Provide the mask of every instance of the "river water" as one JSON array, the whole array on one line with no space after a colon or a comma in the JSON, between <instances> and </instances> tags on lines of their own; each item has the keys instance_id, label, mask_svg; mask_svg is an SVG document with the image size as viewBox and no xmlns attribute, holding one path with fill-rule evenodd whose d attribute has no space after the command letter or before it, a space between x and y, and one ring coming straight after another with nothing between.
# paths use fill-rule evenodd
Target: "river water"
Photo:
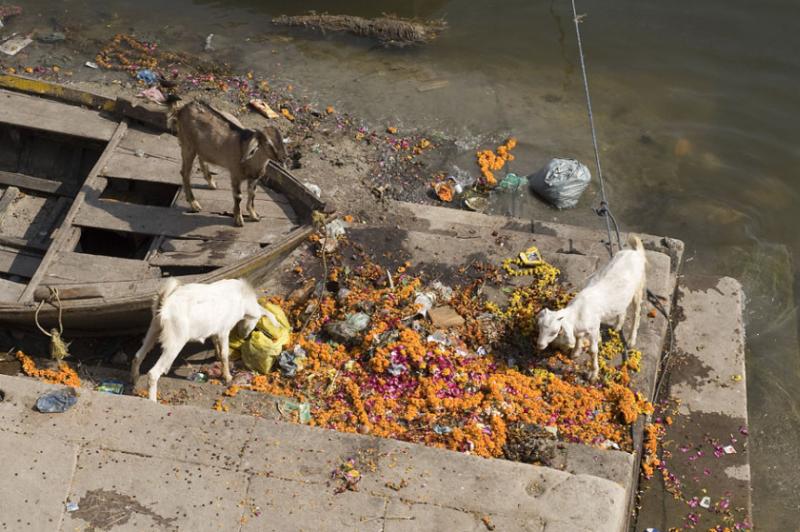
<instances>
[{"instance_id":1,"label":"river water","mask_svg":"<svg viewBox=\"0 0 800 532\"><path fill-rule=\"evenodd\" d=\"M800 111L800 33L796 29L800 4L786 0L742 1L579 0L578 12L586 14L582 27L609 200L623 228L677 237L687 242L685 273L734 276L743 282L747 294L748 384L755 522L760 530L797 530L800 514L800 404L800 366L795 265L800 255L800 127L796 126ZM213 57L296 84L321 103L361 116L373 124L422 129L458 139L462 151L444 162L474 171L474 149L512 134L520 140L512 170L520 174L537 170L550 156L570 156L592 162L570 5L566 0L391 0L378 3L366 0L321 1L187 0L125 2L120 0L28 0L23 3L44 28L53 21L77 27L99 42L122 30L200 54L206 34L215 33ZM391 12L402 16L443 17L450 27L433 45L412 49L385 49L355 38L281 30L269 24L271 15L305 13L308 9L365 16ZM598 197L594 186L574 213L561 216L535 200L494 205L499 212L601 225L588 208Z\"/></svg>"}]
</instances>

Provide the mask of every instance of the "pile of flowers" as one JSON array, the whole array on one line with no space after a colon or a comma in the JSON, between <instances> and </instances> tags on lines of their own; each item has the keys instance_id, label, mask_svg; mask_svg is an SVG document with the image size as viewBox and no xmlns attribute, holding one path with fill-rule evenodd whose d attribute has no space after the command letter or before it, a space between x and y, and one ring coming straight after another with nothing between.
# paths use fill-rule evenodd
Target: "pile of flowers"
<instances>
[{"instance_id":1,"label":"pile of flowers","mask_svg":"<svg viewBox=\"0 0 800 532\"><path fill-rule=\"evenodd\" d=\"M630 428L639 414L652 412L652 406L630 387L630 372L637 371L641 354L634 351L625 359L621 339L612 332L601 348L601 380L593 385L585 379L586 370L566 354L557 351L535 352L535 315L542 307L557 308L566 304L572 296L558 280L558 272L554 267L532 269L528 285L509 289L509 304L501 306L487 302L481 291L486 283L505 283L509 275L488 265L461 286L433 288L424 275L415 275L408 263L389 272L362 255L353 267L334 266L329 273L328 288L320 298L296 304L273 299L284 306L296 330L286 348L291 351L296 345L306 353L306 363L291 378L276 371L256 376L246 388L310 403L311 424L346 432L357 432L494 457L502 456L510 425L528 424L547 429L562 440L631 450ZM464 319L463 325L440 331L421 312L419 296L437 290L436 305L448 305ZM352 341L338 342L326 333L325 325L358 313L370 315L368 326Z\"/></svg>"},{"instance_id":2,"label":"pile of flowers","mask_svg":"<svg viewBox=\"0 0 800 532\"><path fill-rule=\"evenodd\" d=\"M498 184L493 172L502 169L506 162L514 160L514 156L510 152L515 148L517 143L516 139L512 137L503 144L497 148L496 153L491 150L484 150L477 152L476 157L482 176L482 183L489 187L493 187Z\"/></svg>"}]
</instances>

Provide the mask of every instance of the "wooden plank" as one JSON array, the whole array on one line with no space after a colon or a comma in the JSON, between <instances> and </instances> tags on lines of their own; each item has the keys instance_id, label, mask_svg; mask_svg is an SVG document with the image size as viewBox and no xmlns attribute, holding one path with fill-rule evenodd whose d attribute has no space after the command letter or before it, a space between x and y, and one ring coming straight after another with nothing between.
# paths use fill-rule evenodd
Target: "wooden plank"
<instances>
[{"instance_id":1,"label":"wooden plank","mask_svg":"<svg viewBox=\"0 0 800 532\"><path fill-rule=\"evenodd\" d=\"M68 229L69 234L68 237L63 240L62 244L61 249L65 251L73 251L77 246L79 242L82 235L80 227L72 227Z\"/></svg>"},{"instance_id":2,"label":"wooden plank","mask_svg":"<svg viewBox=\"0 0 800 532\"><path fill-rule=\"evenodd\" d=\"M164 131L169 129L168 125L167 108L163 106L140 101L135 101L119 95L116 100L115 112L121 115Z\"/></svg>"},{"instance_id":3,"label":"wooden plank","mask_svg":"<svg viewBox=\"0 0 800 532\"><path fill-rule=\"evenodd\" d=\"M0 122L25 128L51 132L104 141L109 140L114 133L117 123L101 116L97 112L70 105L0 89Z\"/></svg>"},{"instance_id":4,"label":"wooden plank","mask_svg":"<svg viewBox=\"0 0 800 532\"><path fill-rule=\"evenodd\" d=\"M25 284L14 282L0 277L0 301L15 301L25 288Z\"/></svg>"},{"instance_id":5,"label":"wooden plank","mask_svg":"<svg viewBox=\"0 0 800 532\"><path fill-rule=\"evenodd\" d=\"M65 216L59 228L55 231L52 243L42 260L37 271L20 297L19 301L31 300L36 289L50 264L66 242L71 241L75 234L72 228L72 222L86 198L99 196L100 192L106 181L98 175L100 170L116 148L127 129L127 121L119 123L103 153L97 161L84 182L83 186L76 196L69 210Z\"/></svg>"},{"instance_id":6,"label":"wooden plank","mask_svg":"<svg viewBox=\"0 0 800 532\"><path fill-rule=\"evenodd\" d=\"M199 267L206 266L219 267L228 266L238 261L258 253L261 249L257 244L232 241L213 241L173 239L165 238L163 243L149 262L155 266L195 266Z\"/></svg>"},{"instance_id":7,"label":"wooden plank","mask_svg":"<svg viewBox=\"0 0 800 532\"><path fill-rule=\"evenodd\" d=\"M4 235L0 235L0 245L17 249L24 250L40 251L44 252L48 249L49 245L36 240L32 240Z\"/></svg>"},{"instance_id":8,"label":"wooden plank","mask_svg":"<svg viewBox=\"0 0 800 532\"><path fill-rule=\"evenodd\" d=\"M58 290L59 299L63 300L86 299L103 297L103 292L98 285L61 285L52 287ZM51 285L40 285L34 292L34 301L48 300L52 294Z\"/></svg>"},{"instance_id":9,"label":"wooden plank","mask_svg":"<svg viewBox=\"0 0 800 532\"><path fill-rule=\"evenodd\" d=\"M34 79L23 76L2 73L0 77L0 87L7 88L31 94L36 94L74 104L111 112L115 107L115 100L86 91L72 88L38 79Z\"/></svg>"},{"instance_id":10,"label":"wooden plank","mask_svg":"<svg viewBox=\"0 0 800 532\"><path fill-rule=\"evenodd\" d=\"M286 199L276 192L271 195L284 200L279 202L274 200L269 195L260 190L256 194L255 204L257 213L264 218L287 220L296 224L298 220L297 215ZM230 190L193 189L195 197L200 203L204 212L232 216L233 206L233 199ZM189 204L182 189L175 203L176 207L182 210L189 210ZM246 201L246 194L241 203L243 208Z\"/></svg>"},{"instance_id":11,"label":"wooden plank","mask_svg":"<svg viewBox=\"0 0 800 532\"><path fill-rule=\"evenodd\" d=\"M287 197L297 213L302 217L309 219L312 211L319 211L329 214L335 212L335 208L331 202L327 204L311 192L295 177L287 170L272 160L268 164L267 173L269 180L269 186Z\"/></svg>"},{"instance_id":12,"label":"wooden plank","mask_svg":"<svg viewBox=\"0 0 800 532\"><path fill-rule=\"evenodd\" d=\"M75 283L90 283L120 281L134 281L161 277L160 269L149 266L145 261L122 258L88 254L69 251L61 251L48 269L42 280L43 284L53 285Z\"/></svg>"},{"instance_id":13,"label":"wooden plank","mask_svg":"<svg viewBox=\"0 0 800 532\"><path fill-rule=\"evenodd\" d=\"M231 217L201 213L197 214L186 213L174 208L140 205L97 199L91 199L83 204L74 222L77 226L141 234L210 240L234 240L259 243L270 243L291 230L295 225L287 220L283 223L270 219L265 219L258 223L246 222L244 227L235 227Z\"/></svg>"},{"instance_id":14,"label":"wooden plank","mask_svg":"<svg viewBox=\"0 0 800 532\"><path fill-rule=\"evenodd\" d=\"M20 192L18 188L13 186L9 186L3 193L0 199L0 224L2 224L2 221L5 216L10 210L10 208L14 201L18 196Z\"/></svg>"},{"instance_id":15,"label":"wooden plank","mask_svg":"<svg viewBox=\"0 0 800 532\"><path fill-rule=\"evenodd\" d=\"M4 248L0 248L0 272L27 278L31 278L41 262L41 257L25 253L18 250Z\"/></svg>"},{"instance_id":16,"label":"wooden plank","mask_svg":"<svg viewBox=\"0 0 800 532\"><path fill-rule=\"evenodd\" d=\"M58 181L30 176L14 172L0 171L0 185L14 186L22 189L29 190L68 197L72 197L76 192L74 186Z\"/></svg>"},{"instance_id":17,"label":"wooden plank","mask_svg":"<svg viewBox=\"0 0 800 532\"><path fill-rule=\"evenodd\" d=\"M31 238L36 238L44 244L48 243L51 235L62 217L68 210L72 201L70 198L60 197L54 201L50 200L51 207L46 204L42 211L42 219L36 221L36 229L41 232L45 232L44 236L39 233L35 235L31 235Z\"/></svg>"},{"instance_id":18,"label":"wooden plank","mask_svg":"<svg viewBox=\"0 0 800 532\"><path fill-rule=\"evenodd\" d=\"M59 292L59 296L62 301L67 300L100 298L107 299L114 299L129 298L144 295L148 296L148 307L150 303L149 298L161 288L164 278L135 281L118 281L89 284L62 285L54 286ZM38 287L33 296L35 301L50 298L50 286L43 284ZM201 281L201 275L189 275L177 277L182 284Z\"/></svg>"},{"instance_id":19,"label":"wooden plank","mask_svg":"<svg viewBox=\"0 0 800 532\"><path fill-rule=\"evenodd\" d=\"M182 181L180 174L180 159L174 160L160 156L145 154L141 158L133 152L116 150L101 170L100 176L133 179L142 181L180 185Z\"/></svg>"},{"instance_id":20,"label":"wooden plank","mask_svg":"<svg viewBox=\"0 0 800 532\"><path fill-rule=\"evenodd\" d=\"M140 150L147 154L165 157L173 160L179 163L181 159L181 152L177 137L167 133L156 133L137 128L130 128L128 132L119 145L118 151L133 153Z\"/></svg>"}]
</instances>

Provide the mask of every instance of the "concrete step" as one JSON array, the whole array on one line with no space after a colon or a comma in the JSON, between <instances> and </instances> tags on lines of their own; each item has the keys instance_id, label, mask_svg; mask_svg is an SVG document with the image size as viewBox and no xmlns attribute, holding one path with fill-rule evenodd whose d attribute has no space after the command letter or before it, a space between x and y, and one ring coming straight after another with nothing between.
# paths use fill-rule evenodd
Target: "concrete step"
<instances>
[{"instance_id":1,"label":"concrete step","mask_svg":"<svg viewBox=\"0 0 800 532\"><path fill-rule=\"evenodd\" d=\"M573 250L580 253L604 257L608 255L606 244L608 237L600 218L596 228L591 228L541 221L490 215L458 209L393 201L392 205L397 216L403 219L403 226L413 230L429 232L442 232L454 234L469 233L478 228L487 229L491 232L516 231L526 233L533 233L539 237L551 236L561 240L561 242L544 239L553 250ZM670 257L672 272L676 273L680 268L684 251L684 245L682 241L671 238L639 233L646 249L666 254ZM621 232L621 238L624 244L628 237L628 232Z\"/></svg>"},{"instance_id":2,"label":"concrete step","mask_svg":"<svg viewBox=\"0 0 800 532\"><path fill-rule=\"evenodd\" d=\"M5 457L4 474L15 481L0 484L0 497L5 502L0 526L16 530L72 530L77 528L139 530L149 527L180 530L288 530L341 531L457 530L622 531L626 517L626 491L621 485L601 478L501 460L488 460L463 454L367 436L347 434L242 415L222 414L203 408L157 405L143 399L82 390L77 405L63 414L40 414L31 408L39 395L57 387L29 379L0 376L5 399L0 403L0 455ZM362 477L357 490L336 494L341 482L330 475L351 458ZM66 502L78 503L78 511L66 511Z\"/></svg>"},{"instance_id":3,"label":"concrete step","mask_svg":"<svg viewBox=\"0 0 800 532\"><path fill-rule=\"evenodd\" d=\"M749 521L751 514L751 492L747 429L748 423L745 366L745 332L743 320L744 295L740 283L732 278L712 278L691 276L684 278L679 286L678 311L684 318L675 327L675 351L665 386L669 396L679 402L679 410L673 424L667 428L664 446L666 467L681 483L682 498L677 499L667 492L661 477L642 482L643 493L637 531L652 527L662 530L683 526L689 513L697 517L696 529L707 530L719 525L729 526ZM686 505L694 497L700 502L706 496L710 498L711 509ZM728 454L721 448L730 445L736 454ZM729 508L725 511L715 511L715 506L721 504ZM731 522L722 522L726 515L730 517Z\"/></svg>"}]
</instances>

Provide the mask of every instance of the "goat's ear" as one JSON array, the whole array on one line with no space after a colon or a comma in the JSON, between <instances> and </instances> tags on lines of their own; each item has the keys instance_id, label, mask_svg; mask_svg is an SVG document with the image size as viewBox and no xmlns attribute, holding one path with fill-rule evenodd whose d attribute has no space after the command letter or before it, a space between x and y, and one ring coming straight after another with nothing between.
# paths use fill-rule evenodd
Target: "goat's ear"
<instances>
[{"instance_id":1,"label":"goat's ear","mask_svg":"<svg viewBox=\"0 0 800 532\"><path fill-rule=\"evenodd\" d=\"M271 147L277 159L281 162L286 158L287 154L284 140L278 128L271 126L267 126L262 131L266 139L267 144Z\"/></svg>"},{"instance_id":2,"label":"goat's ear","mask_svg":"<svg viewBox=\"0 0 800 532\"><path fill-rule=\"evenodd\" d=\"M258 137L256 134L252 134L244 141L244 146L243 155L241 161L242 163L248 160L253 157L258 150L260 146Z\"/></svg>"}]
</instances>

